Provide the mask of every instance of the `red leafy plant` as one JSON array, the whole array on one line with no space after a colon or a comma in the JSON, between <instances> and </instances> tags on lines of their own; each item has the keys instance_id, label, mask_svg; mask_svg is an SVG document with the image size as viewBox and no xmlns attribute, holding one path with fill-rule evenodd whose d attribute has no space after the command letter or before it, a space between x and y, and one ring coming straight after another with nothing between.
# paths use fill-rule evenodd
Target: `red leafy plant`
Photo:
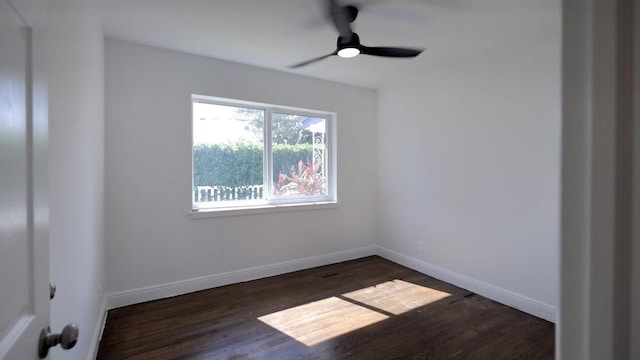
<instances>
[{"instance_id":1,"label":"red leafy plant","mask_svg":"<svg viewBox=\"0 0 640 360\"><path fill-rule=\"evenodd\" d=\"M282 196L303 195L307 196L314 195L323 195L325 190L325 178L319 171L321 164L319 163L314 165L308 160L304 163L301 159L298 163L297 173L293 171L290 171L290 176L285 175L283 172L279 172L278 181L275 187L275 191L276 195Z\"/></svg>"}]
</instances>

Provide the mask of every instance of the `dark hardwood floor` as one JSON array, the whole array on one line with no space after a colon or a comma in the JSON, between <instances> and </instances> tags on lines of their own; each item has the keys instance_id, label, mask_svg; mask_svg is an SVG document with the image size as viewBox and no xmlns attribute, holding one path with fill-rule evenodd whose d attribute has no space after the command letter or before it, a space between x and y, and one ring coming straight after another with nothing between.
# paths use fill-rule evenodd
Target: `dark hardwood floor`
<instances>
[{"instance_id":1,"label":"dark hardwood floor","mask_svg":"<svg viewBox=\"0 0 640 360\"><path fill-rule=\"evenodd\" d=\"M381 258L374 256L356 260L208 290L161 300L110 310L99 349L98 360L154 359L447 359L554 359L554 325Z\"/></svg>"}]
</instances>

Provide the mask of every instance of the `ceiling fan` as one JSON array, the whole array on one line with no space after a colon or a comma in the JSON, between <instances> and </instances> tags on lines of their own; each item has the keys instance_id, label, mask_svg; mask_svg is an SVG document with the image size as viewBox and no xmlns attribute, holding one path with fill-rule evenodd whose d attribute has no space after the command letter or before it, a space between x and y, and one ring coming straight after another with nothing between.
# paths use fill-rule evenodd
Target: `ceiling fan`
<instances>
[{"instance_id":1,"label":"ceiling fan","mask_svg":"<svg viewBox=\"0 0 640 360\"><path fill-rule=\"evenodd\" d=\"M357 33L353 32L351 25L357 17L358 13L358 8L354 5L346 5L342 6L338 4L337 0L327 0L328 10L328 14L331 19L339 34L337 41L337 47L334 52L289 66L293 69L308 65L313 63L335 55L345 58L349 58L354 57L360 54L385 57L406 58L410 58L418 56L424 49L392 47L370 47L361 44L360 39Z\"/></svg>"}]
</instances>

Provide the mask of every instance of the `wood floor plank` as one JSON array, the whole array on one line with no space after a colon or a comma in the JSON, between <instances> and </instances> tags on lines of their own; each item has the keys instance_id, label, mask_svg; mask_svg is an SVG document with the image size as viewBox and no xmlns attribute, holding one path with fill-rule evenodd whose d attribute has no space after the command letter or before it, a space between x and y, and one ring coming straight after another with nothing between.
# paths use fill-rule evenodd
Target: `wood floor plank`
<instances>
[{"instance_id":1,"label":"wood floor plank","mask_svg":"<svg viewBox=\"0 0 640 360\"><path fill-rule=\"evenodd\" d=\"M539 359L554 359L554 325L550 323L376 256L360 259L179 296L110 310L96 360L128 360L265 359Z\"/></svg>"}]
</instances>

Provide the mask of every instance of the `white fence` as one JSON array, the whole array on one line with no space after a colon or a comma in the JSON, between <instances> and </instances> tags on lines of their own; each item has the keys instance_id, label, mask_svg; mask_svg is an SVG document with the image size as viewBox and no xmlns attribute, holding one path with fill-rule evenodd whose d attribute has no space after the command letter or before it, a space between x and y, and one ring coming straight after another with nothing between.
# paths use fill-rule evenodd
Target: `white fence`
<instances>
[{"instance_id":1,"label":"white fence","mask_svg":"<svg viewBox=\"0 0 640 360\"><path fill-rule=\"evenodd\" d=\"M248 186L231 187L227 186L197 186L194 190L194 202L214 202L219 201L240 200L263 199L264 193L264 185L250 185Z\"/></svg>"}]
</instances>

